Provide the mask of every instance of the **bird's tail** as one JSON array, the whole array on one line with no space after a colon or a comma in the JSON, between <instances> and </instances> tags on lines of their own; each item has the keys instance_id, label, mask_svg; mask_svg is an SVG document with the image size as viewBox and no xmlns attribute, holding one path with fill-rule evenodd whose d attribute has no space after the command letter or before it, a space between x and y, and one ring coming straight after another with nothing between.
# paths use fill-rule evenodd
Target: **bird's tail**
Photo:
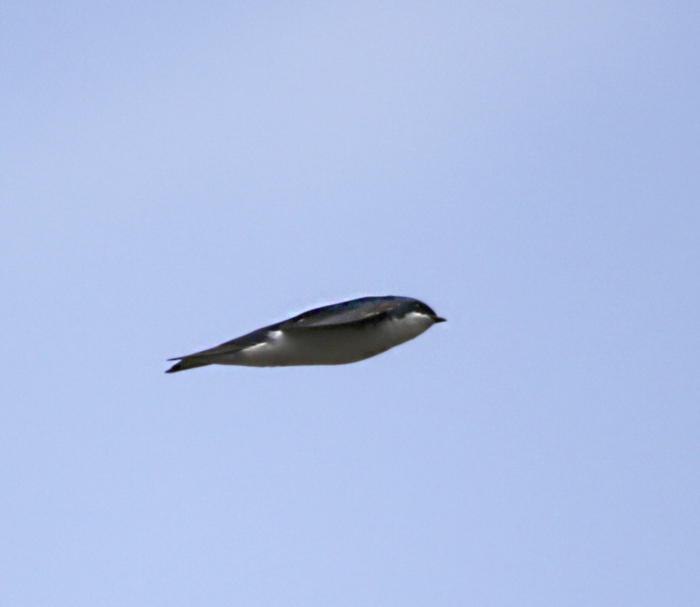
<instances>
[{"instance_id":1,"label":"bird's tail","mask_svg":"<svg viewBox=\"0 0 700 607\"><path fill-rule=\"evenodd\" d=\"M189 369L205 366L213 364L203 357L196 357L185 357L181 359L169 369L165 373L172 373L182 371ZM179 360L177 359L168 359L171 360Z\"/></svg>"}]
</instances>

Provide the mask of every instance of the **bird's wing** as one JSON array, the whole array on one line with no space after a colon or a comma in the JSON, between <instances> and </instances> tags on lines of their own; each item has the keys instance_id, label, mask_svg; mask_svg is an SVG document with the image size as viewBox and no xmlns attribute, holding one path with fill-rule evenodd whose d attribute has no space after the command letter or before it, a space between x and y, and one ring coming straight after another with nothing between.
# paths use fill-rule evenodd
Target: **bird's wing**
<instances>
[{"instance_id":1,"label":"bird's wing","mask_svg":"<svg viewBox=\"0 0 700 607\"><path fill-rule=\"evenodd\" d=\"M266 341L270 332L279 330L290 331L339 327L363 326L376 323L385 318L400 305L400 298L394 297L385 297L381 298L367 297L310 310L288 320L262 328L209 349L184 356L172 358L167 360L182 360L190 358L205 359L212 356L234 353Z\"/></svg>"},{"instance_id":2,"label":"bird's wing","mask_svg":"<svg viewBox=\"0 0 700 607\"><path fill-rule=\"evenodd\" d=\"M357 300L333 305L306 312L280 324L280 328L286 331L361 325L373 324L382 320L397 306L396 302L388 300L379 300L371 302Z\"/></svg>"},{"instance_id":3,"label":"bird's wing","mask_svg":"<svg viewBox=\"0 0 700 607\"><path fill-rule=\"evenodd\" d=\"M171 358L167 360L181 360L192 357L206 357L234 353L260 343L266 339L268 332L276 327L276 325L263 328L221 344L215 347L202 351L180 357Z\"/></svg>"}]
</instances>

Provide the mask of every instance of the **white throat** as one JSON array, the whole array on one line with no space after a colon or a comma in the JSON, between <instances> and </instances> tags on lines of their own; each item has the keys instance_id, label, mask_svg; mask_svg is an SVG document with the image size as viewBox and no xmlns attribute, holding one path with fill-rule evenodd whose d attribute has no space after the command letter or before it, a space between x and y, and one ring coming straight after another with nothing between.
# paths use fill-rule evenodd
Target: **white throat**
<instances>
[{"instance_id":1,"label":"white throat","mask_svg":"<svg viewBox=\"0 0 700 607\"><path fill-rule=\"evenodd\" d=\"M391 332L395 337L397 344L407 341L416 337L431 327L434 323L433 319L428 315L417 312L410 312L402 318L391 321L387 324L387 330Z\"/></svg>"}]
</instances>

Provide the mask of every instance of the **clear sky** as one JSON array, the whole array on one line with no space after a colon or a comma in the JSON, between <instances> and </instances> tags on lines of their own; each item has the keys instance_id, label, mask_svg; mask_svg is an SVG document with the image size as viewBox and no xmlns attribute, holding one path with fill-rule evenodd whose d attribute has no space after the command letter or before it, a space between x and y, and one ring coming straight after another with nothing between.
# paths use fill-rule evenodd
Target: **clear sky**
<instances>
[{"instance_id":1,"label":"clear sky","mask_svg":"<svg viewBox=\"0 0 700 607\"><path fill-rule=\"evenodd\" d=\"M178 607L182 606L389 607L652 607L700 605L700 3L687 1L381 2L20 2L0 3L0 303L3 362L0 372L0 605L11 607ZM416 296L449 320L411 342L373 359L347 366L269 369L215 366L166 376L166 358L202 349L316 306L361 295Z\"/></svg>"}]
</instances>

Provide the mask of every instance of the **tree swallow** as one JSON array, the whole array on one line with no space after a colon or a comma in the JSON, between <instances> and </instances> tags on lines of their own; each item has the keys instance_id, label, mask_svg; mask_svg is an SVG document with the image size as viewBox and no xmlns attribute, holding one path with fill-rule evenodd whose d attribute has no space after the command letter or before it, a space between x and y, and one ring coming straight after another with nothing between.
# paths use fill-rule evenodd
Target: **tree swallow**
<instances>
[{"instance_id":1,"label":"tree swallow","mask_svg":"<svg viewBox=\"0 0 700 607\"><path fill-rule=\"evenodd\" d=\"M165 372L170 373L212 364L254 366L330 365L353 363L377 355L418 336L436 323L445 322L427 304L413 298L394 296L365 297L310 310L292 318L254 331L213 348L185 356L168 359L179 361Z\"/></svg>"}]
</instances>

